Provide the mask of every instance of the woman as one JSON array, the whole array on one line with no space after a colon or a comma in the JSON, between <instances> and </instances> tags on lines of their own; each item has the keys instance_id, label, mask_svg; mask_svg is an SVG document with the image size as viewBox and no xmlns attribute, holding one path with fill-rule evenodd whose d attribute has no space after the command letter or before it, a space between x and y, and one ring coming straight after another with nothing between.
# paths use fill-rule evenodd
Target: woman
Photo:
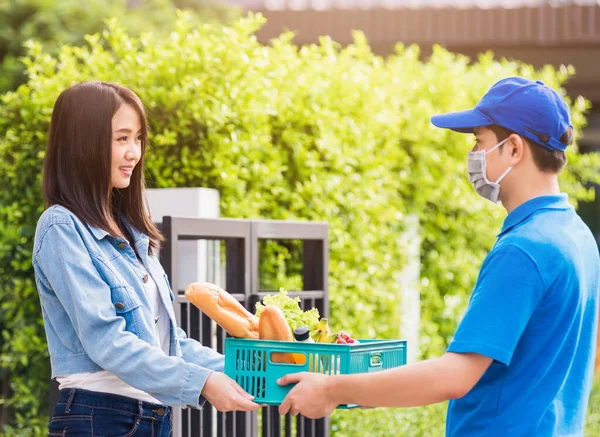
<instances>
[{"instance_id":1,"label":"woman","mask_svg":"<svg viewBox=\"0 0 600 437\"><path fill-rule=\"evenodd\" d=\"M169 436L172 424L171 406L199 407L207 400L220 411L258 409L252 397L223 373L223 356L187 337L176 324L172 303L174 298L166 276L156 256L162 237L150 219L143 201L144 182L143 171L148 131L142 102L133 92L119 85L101 82L84 82L68 88L57 99L52 115L43 171L43 190L47 208L38 222L34 243L33 262L51 359L52 375L59 382L60 394L49 428L49 436Z\"/></svg>"}]
</instances>

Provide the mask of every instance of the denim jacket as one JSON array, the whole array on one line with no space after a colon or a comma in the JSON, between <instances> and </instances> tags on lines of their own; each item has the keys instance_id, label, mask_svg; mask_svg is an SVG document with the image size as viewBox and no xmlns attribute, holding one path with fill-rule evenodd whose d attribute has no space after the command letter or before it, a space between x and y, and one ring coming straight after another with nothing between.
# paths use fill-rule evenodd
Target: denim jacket
<instances>
[{"instance_id":1,"label":"denim jacket","mask_svg":"<svg viewBox=\"0 0 600 437\"><path fill-rule=\"evenodd\" d=\"M187 337L185 332L177 327L173 306L174 296L165 273L157 258L149 254L149 238L127 223L137 251L146 269L155 281L171 322L169 356L165 355L155 337L153 316L143 286L144 273L135 254L128 241L82 222L69 210L61 206L52 206L44 212L38 222L34 241L33 262L36 283L38 288L51 361L52 377L103 370L111 372L128 384L146 392L168 405L199 408L203 402L199 396L208 377L213 371L223 371L223 356Z\"/></svg>"}]
</instances>

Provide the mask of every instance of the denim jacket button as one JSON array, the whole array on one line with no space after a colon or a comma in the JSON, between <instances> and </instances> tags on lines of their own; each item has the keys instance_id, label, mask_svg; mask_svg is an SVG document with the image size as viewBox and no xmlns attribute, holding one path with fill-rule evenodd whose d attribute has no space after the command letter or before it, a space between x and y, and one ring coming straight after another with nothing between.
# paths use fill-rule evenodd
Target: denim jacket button
<instances>
[{"instance_id":1,"label":"denim jacket button","mask_svg":"<svg viewBox=\"0 0 600 437\"><path fill-rule=\"evenodd\" d=\"M115 302L115 307L120 310L123 310L125 307L123 303L119 302L117 302L116 304Z\"/></svg>"},{"instance_id":2,"label":"denim jacket button","mask_svg":"<svg viewBox=\"0 0 600 437\"><path fill-rule=\"evenodd\" d=\"M156 410L156 412L159 416L163 416L165 413L165 409L161 407Z\"/></svg>"},{"instance_id":3,"label":"denim jacket button","mask_svg":"<svg viewBox=\"0 0 600 437\"><path fill-rule=\"evenodd\" d=\"M147 283L149 279L149 275L147 274L145 274L143 278L143 282L146 283Z\"/></svg>"},{"instance_id":4,"label":"denim jacket button","mask_svg":"<svg viewBox=\"0 0 600 437\"><path fill-rule=\"evenodd\" d=\"M121 250L122 250L126 249L127 245L128 244L124 242L120 242L118 245L118 249Z\"/></svg>"}]
</instances>

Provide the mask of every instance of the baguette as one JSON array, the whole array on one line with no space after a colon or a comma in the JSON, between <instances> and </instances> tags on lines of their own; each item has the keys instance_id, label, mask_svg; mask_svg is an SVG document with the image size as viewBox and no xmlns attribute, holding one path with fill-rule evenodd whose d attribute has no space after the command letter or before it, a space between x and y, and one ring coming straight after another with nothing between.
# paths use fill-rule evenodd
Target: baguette
<instances>
[{"instance_id":1,"label":"baguette","mask_svg":"<svg viewBox=\"0 0 600 437\"><path fill-rule=\"evenodd\" d=\"M259 339L259 322L258 318L245 309L233 296L214 284L208 283L192 283L185 288L185 297L201 311L213 320L232 336L238 338Z\"/></svg>"},{"instance_id":2,"label":"baguette","mask_svg":"<svg viewBox=\"0 0 600 437\"><path fill-rule=\"evenodd\" d=\"M271 305L267 305L260 314L259 325L259 339L265 340L293 341L293 337L291 329L285 318L284 314L278 307ZM281 363L287 363L292 364L296 363L293 354L289 353L272 353L270 358L272 362Z\"/></svg>"}]
</instances>

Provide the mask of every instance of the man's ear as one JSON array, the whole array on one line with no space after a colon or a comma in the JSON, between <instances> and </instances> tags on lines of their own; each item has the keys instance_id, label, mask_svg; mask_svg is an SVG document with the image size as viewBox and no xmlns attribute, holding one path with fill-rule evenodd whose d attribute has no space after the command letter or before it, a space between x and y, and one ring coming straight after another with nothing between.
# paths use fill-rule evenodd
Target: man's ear
<instances>
[{"instance_id":1,"label":"man's ear","mask_svg":"<svg viewBox=\"0 0 600 437\"><path fill-rule=\"evenodd\" d=\"M509 158L509 166L515 166L522 162L524 158L526 145L524 139L519 135L514 133L509 136L508 140L504 145L507 150Z\"/></svg>"}]
</instances>

